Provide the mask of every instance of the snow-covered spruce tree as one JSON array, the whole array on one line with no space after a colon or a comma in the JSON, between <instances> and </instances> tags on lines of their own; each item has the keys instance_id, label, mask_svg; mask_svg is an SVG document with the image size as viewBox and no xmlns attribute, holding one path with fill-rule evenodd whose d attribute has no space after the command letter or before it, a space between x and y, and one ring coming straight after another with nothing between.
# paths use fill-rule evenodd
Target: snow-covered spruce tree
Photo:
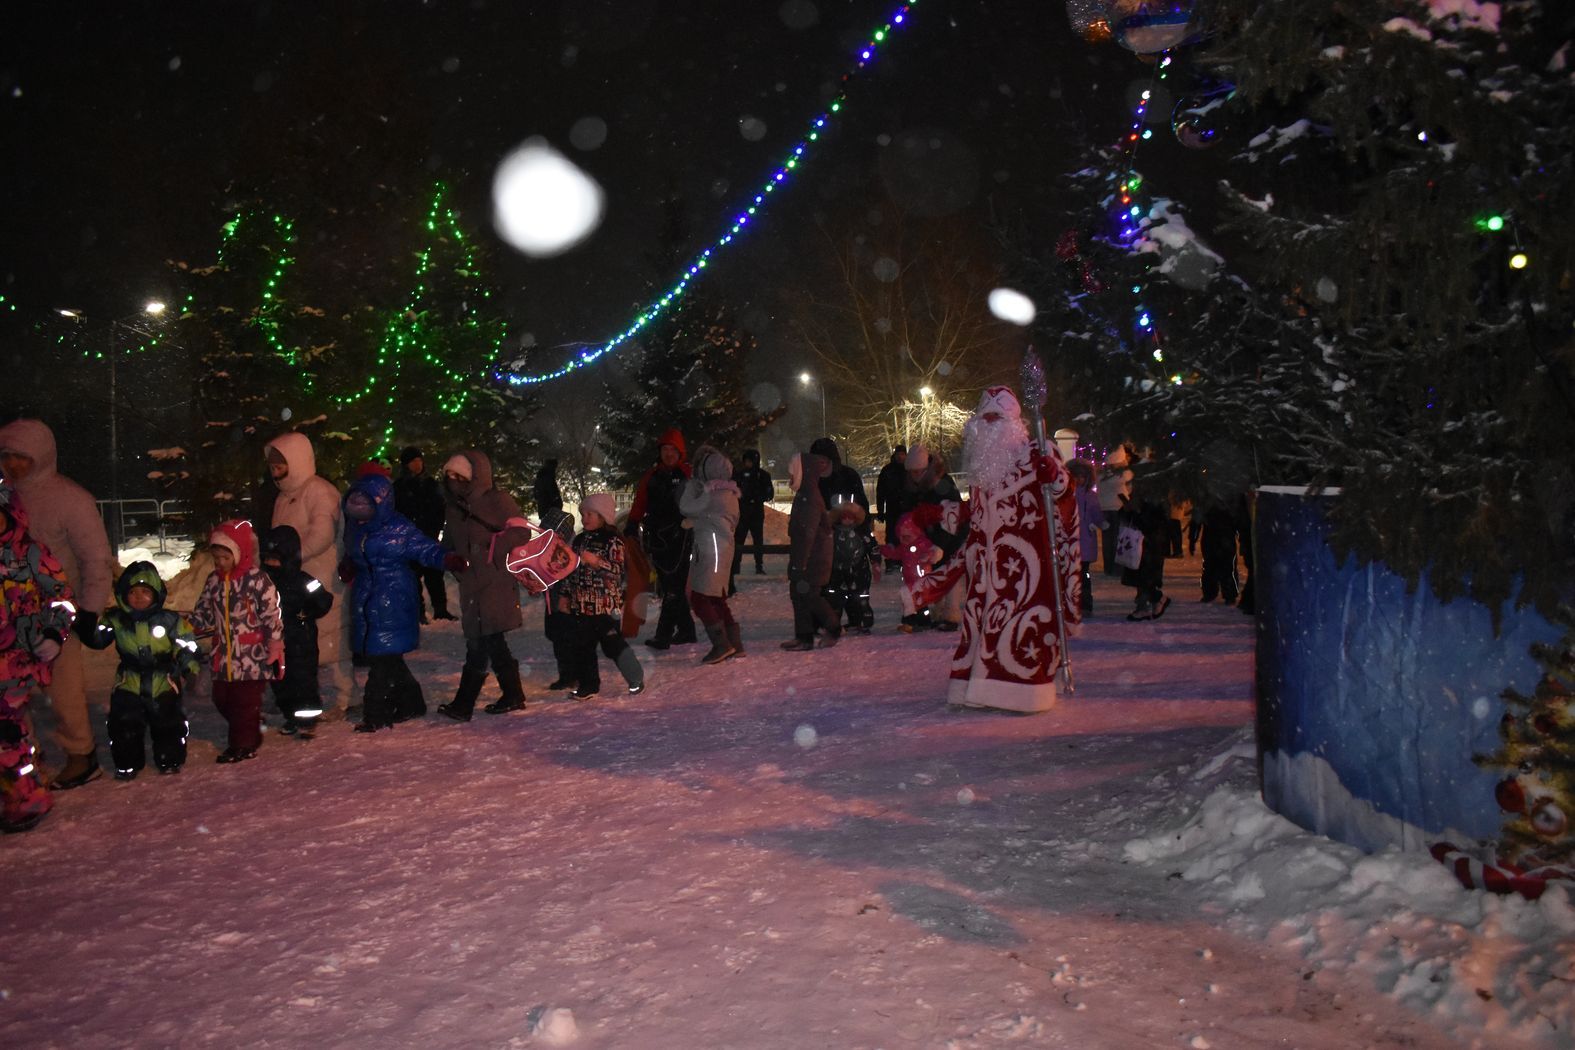
<instances>
[{"instance_id":1,"label":"snow-covered spruce tree","mask_svg":"<svg viewBox=\"0 0 1575 1050\"><path fill-rule=\"evenodd\" d=\"M263 445L280 430L295 426L315 435L324 421L320 397L313 398L304 352L286 330L298 313L315 309L299 300L300 286L293 273L299 243L292 220L257 207L242 208L225 223L215 263L203 266L175 263L189 290L177 321L175 337L196 362L196 434L182 444L192 452L190 496L199 527L239 512L240 503L264 476Z\"/></svg>"},{"instance_id":2,"label":"snow-covered spruce tree","mask_svg":"<svg viewBox=\"0 0 1575 1050\"><path fill-rule=\"evenodd\" d=\"M1444 600L1467 592L1496 610L1509 598L1551 609L1575 584L1575 358L1571 272L1575 242L1575 100L1570 73L1572 14L1559 4L1321 0L1292 4L1215 0L1206 10L1213 41L1207 58L1238 83L1236 125L1258 129L1224 188L1233 203L1232 230L1250 249L1230 259L1265 330L1196 349L1193 380L1173 388L1160 407L1177 426L1238 413L1274 413L1273 425L1243 424L1258 437L1259 479L1339 485L1343 491L1333 509L1335 545L1384 562L1414 581L1424 572Z\"/></svg>"},{"instance_id":3,"label":"snow-covered spruce tree","mask_svg":"<svg viewBox=\"0 0 1575 1050\"><path fill-rule=\"evenodd\" d=\"M600 444L611 480L622 485L634 482L656 459L658 436L670 427L678 427L691 451L701 443L711 443L734 457L741 448L753 447L762 430L787 410L782 404L763 410L751 401L744 362L757 346L754 337L740 327L728 309L697 288L684 296L682 306L664 322L657 324L631 355L638 359L622 383L607 383L601 414Z\"/></svg>"},{"instance_id":4,"label":"snow-covered spruce tree","mask_svg":"<svg viewBox=\"0 0 1575 1050\"><path fill-rule=\"evenodd\" d=\"M1508 774L1495 791L1501 808L1508 814L1499 846L1501 857L1523 867L1575 864L1575 611L1566 606L1555 611L1552 619L1566 630L1558 644L1533 646L1532 653L1544 672L1529 697L1512 688L1503 694L1509 708L1500 723L1501 748L1494 754L1476 757L1480 766L1505 770Z\"/></svg>"}]
</instances>

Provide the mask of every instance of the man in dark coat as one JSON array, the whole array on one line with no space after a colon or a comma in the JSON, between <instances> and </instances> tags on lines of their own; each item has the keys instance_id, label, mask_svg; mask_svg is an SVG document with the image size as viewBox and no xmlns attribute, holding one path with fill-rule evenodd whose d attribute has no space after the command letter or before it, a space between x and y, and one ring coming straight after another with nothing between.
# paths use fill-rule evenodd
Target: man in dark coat
<instances>
[{"instance_id":1,"label":"man in dark coat","mask_svg":"<svg viewBox=\"0 0 1575 1050\"><path fill-rule=\"evenodd\" d=\"M755 544L754 560L756 575L764 575L763 556L760 548L763 544L764 506L775 496L771 475L760 466L760 453L751 448L742 453L740 467L735 470L732 479L739 487L740 511L739 523L735 533L735 545L731 573L735 578L740 570L743 544L747 536L752 536Z\"/></svg>"},{"instance_id":2,"label":"man in dark coat","mask_svg":"<svg viewBox=\"0 0 1575 1050\"><path fill-rule=\"evenodd\" d=\"M894 446L889 462L883 466L878 476L876 488L876 519L886 524L884 542L889 545L895 545L896 508L906 474L905 462L907 453L906 445Z\"/></svg>"},{"instance_id":3,"label":"man in dark coat","mask_svg":"<svg viewBox=\"0 0 1575 1050\"><path fill-rule=\"evenodd\" d=\"M646 643L650 648L664 650L673 645L693 644L698 641L687 595L687 582L693 533L682 526L683 515L678 506L678 495L691 475L683 436L675 427L664 432L658 440L658 462L641 477L628 516L625 534L632 535L638 532L643 549L657 574L661 608L655 633Z\"/></svg>"},{"instance_id":4,"label":"man in dark coat","mask_svg":"<svg viewBox=\"0 0 1575 1050\"><path fill-rule=\"evenodd\" d=\"M832 530L818 481L831 473L830 461L812 452L795 456L790 473L795 494L789 518L790 555L789 564L789 586L794 615L794 638L781 644L782 650L807 651L816 647L816 628L826 631L818 644L823 647L834 645L841 638L840 619L833 611L824 593L831 577L833 554Z\"/></svg>"},{"instance_id":5,"label":"man in dark coat","mask_svg":"<svg viewBox=\"0 0 1575 1050\"><path fill-rule=\"evenodd\" d=\"M810 451L828 461L830 470L821 480L819 485L823 499L828 510L834 510L840 503L855 502L865 511L864 530L871 530L868 520L869 502L862 479L856 470L842 463L839 450L834 440L823 436L812 443Z\"/></svg>"},{"instance_id":6,"label":"man in dark coat","mask_svg":"<svg viewBox=\"0 0 1575 1050\"><path fill-rule=\"evenodd\" d=\"M446 509L442 491L436 480L425 474L423 450L411 445L401 451L401 472L393 487L395 510L407 518L431 539L438 539L443 527ZM448 609L445 576L442 571L419 567L417 571L424 582L432 606L432 618L438 620L456 619ZM420 623L428 622L424 607Z\"/></svg>"}]
</instances>

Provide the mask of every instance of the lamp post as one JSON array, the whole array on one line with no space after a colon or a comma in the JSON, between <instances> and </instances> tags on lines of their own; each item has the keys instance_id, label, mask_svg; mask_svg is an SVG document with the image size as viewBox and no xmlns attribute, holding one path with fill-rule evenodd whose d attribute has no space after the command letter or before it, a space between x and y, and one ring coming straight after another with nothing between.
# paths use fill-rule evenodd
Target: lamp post
<instances>
[{"instance_id":1,"label":"lamp post","mask_svg":"<svg viewBox=\"0 0 1575 1050\"><path fill-rule=\"evenodd\" d=\"M810 373L806 371L800 374L799 378L802 385L807 387L813 384L818 386L819 390L822 410L822 436L829 436L827 422L825 388L823 383L817 383L815 377Z\"/></svg>"},{"instance_id":2,"label":"lamp post","mask_svg":"<svg viewBox=\"0 0 1575 1050\"><path fill-rule=\"evenodd\" d=\"M148 335L130 324L138 315L110 320L107 331L109 376L108 400L109 404L110 481L109 502L112 509L110 520L112 542L117 550L122 538L123 524L119 501L118 385L118 353L116 334L121 327L138 334ZM166 311L166 303L152 299L144 305L141 316L150 319L157 319ZM60 315L79 322L85 319L80 311L72 309L58 309Z\"/></svg>"}]
</instances>

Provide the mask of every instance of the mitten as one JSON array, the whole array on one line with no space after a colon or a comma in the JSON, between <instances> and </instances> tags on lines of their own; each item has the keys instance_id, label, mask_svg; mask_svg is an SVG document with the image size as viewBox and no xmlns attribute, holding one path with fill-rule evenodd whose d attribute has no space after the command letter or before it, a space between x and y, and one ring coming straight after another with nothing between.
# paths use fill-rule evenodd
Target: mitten
<instances>
[{"instance_id":1,"label":"mitten","mask_svg":"<svg viewBox=\"0 0 1575 1050\"><path fill-rule=\"evenodd\" d=\"M469 563L463 556L456 553L449 553L444 556L443 563L443 569L448 572L457 573L465 572L469 568Z\"/></svg>"},{"instance_id":2,"label":"mitten","mask_svg":"<svg viewBox=\"0 0 1575 1050\"><path fill-rule=\"evenodd\" d=\"M341 560L337 568L337 574L341 581L347 584L352 583L356 575L356 568L354 562L347 556Z\"/></svg>"},{"instance_id":3,"label":"mitten","mask_svg":"<svg viewBox=\"0 0 1575 1050\"><path fill-rule=\"evenodd\" d=\"M97 613L87 611L80 611L72 624L72 631L85 643L91 643L97 631L99 618Z\"/></svg>"},{"instance_id":4,"label":"mitten","mask_svg":"<svg viewBox=\"0 0 1575 1050\"><path fill-rule=\"evenodd\" d=\"M61 651L61 643L54 638L46 636L35 643L33 647L33 655L39 661L46 664L51 663L58 657Z\"/></svg>"}]
</instances>

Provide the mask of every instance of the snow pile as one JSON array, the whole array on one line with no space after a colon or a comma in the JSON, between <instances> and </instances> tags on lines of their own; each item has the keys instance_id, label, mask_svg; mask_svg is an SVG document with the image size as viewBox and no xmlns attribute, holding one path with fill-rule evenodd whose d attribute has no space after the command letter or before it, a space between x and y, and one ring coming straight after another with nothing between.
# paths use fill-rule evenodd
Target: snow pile
<instances>
[{"instance_id":1,"label":"snow pile","mask_svg":"<svg viewBox=\"0 0 1575 1050\"><path fill-rule=\"evenodd\" d=\"M1575 1023L1575 999L1568 991L1575 974L1575 910L1568 888L1557 884L1535 902L1465 890L1427 853L1392 850L1371 854L1305 831L1265 807L1252 783L1236 777L1209 792L1191 818L1178 828L1127 842L1123 852L1128 861L1151 867L1157 880L1177 878L1199 886L1226 924L1297 953L1320 970L1356 976L1446 1026L1464 1026L1538 1046L1568 1046Z\"/></svg>"},{"instance_id":2,"label":"snow pile","mask_svg":"<svg viewBox=\"0 0 1575 1050\"><path fill-rule=\"evenodd\" d=\"M163 542L163 552L160 551L160 539L156 536L143 536L127 540L117 552L117 561L120 566L125 567L136 561L151 561L166 584L189 565L196 545L194 541L186 538L166 538Z\"/></svg>"}]
</instances>

